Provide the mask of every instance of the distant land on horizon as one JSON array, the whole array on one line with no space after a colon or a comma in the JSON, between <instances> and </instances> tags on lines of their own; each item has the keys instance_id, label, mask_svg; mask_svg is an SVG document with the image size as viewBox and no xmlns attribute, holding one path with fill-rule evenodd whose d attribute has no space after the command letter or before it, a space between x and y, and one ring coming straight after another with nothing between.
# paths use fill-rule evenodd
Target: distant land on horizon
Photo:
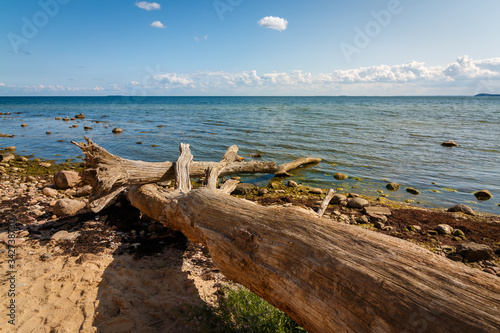
<instances>
[{"instance_id":1,"label":"distant land on horizon","mask_svg":"<svg viewBox=\"0 0 500 333\"><path fill-rule=\"evenodd\" d=\"M476 97L500 97L500 94L491 94L485 93L481 93L476 95L474 96Z\"/></svg>"}]
</instances>

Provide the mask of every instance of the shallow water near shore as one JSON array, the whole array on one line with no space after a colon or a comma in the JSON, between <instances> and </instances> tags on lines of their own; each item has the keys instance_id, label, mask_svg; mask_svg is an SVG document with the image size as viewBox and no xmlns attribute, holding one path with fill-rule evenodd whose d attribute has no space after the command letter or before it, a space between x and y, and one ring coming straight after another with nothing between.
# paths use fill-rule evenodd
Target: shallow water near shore
<instances>
[{"instance_id":1,"label":"shallow water near shore","mask_svg":"<svg viewBox=\"0 0 500 333\"><path fill-rule=\"evenodd\" d=\"M61 162L83 154L70 140L82 142L84 134L109 151L122 157L147 161L176 160L179 142L189 143L196 160L219 160L230 145L237 144L242 156L250 160L249 154L262 153L264 160L273 160L280 164L307 155L323 158L322 163L293 171L293 179L306 185L338 189L373 196L385 193L392 200L413 200L426 207L448 207L462 202L475 210L499 214L500 206L500 98L489 97L181 97L0 97L0 111L11 115L0 115L0 133L15 135L15 138L0 138L0 147L17 146L17 153ZM485 189L493 193L493 199L478 202L472 193ZM266 184L272 176L256 175L243 179L261 185ZM402 184L399 192L389 192L384 186L390 181ZM82 112L87 118L67 122L53 119L57 117L73 117ZM451 139L459 143L461 147L451 148L442 147L440 143ZM337 172L346 173L350 178L344 181L336 181L332 175ZM418 189L421 194L415 197L404 190L408 187ZM111 131L116 127L123 128L123 133L114 135ZM83 126L90 126L91 130L85 131Z\"/></svg>"}]
</instances>

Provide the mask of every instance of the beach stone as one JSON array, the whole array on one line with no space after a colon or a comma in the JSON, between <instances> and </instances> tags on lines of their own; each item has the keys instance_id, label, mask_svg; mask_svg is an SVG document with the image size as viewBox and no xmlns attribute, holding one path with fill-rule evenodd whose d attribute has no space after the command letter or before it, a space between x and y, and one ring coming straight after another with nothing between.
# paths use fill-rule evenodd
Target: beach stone
<instances>
[{"instance_id":1,"label":"beach stone","mask_svg":"<svg viewBox=\"0 0 500 333\"><path fill-rule=\"evenodd\" d=\"M20 127L27 127L28 125L24 123L20 125L22 126Z\"/></svg>"},{"instance_id":2,"label":"beach stone","mask_svg":"<svg viewBox=\"0 0 500 333\"><path fill-rule=\"evenodd\" d=\"M53 208L53 213L57 216L62 216L73 215L84 208L85 207L85 203L81 201L74 200L68 199L59 199L55 204Z\"/></svg>"},{"instance_id":3,"label":"beach stone","mask_svg":"<svg viewBox=\"0 0 500 333\"><path fill-rule=\"evenodd\" d=\"M50 197L54 197L58 195L58 191L55 189L48 187L44 187L46 188L43 188L42 192L45 196Z\"/></svg>"},{"instance_id":4,"label":"beach stone","mask_svg":"<svg viewBox=\"0 0 500 333\"><path fill-rule=\"evenodd\" d=\"M464 243L457 246L456 252L461 255L470 262L474 262L482 260L488 260L492 259L493 253L492 249L487 245L470 242L471 243Z\"/></svg>"},{"instance_id":5,"label":"beach stone","mask_svg":"<svg viewBox=\"0 0 500 333\"><path fill-rule=\"evenodd\" d=\"M374 223L374 227L378 229L383 229L385 226L383 222L379 221L378 221Z\"/></svg>"},{"instance_id":6,"label":"beach stone","mask_svg":"<svg viewBox=\"0 0 500 333\"><path fill-rule=\"evenodd\" d=\"M288 187L298 187L298 186L297 182L293 181L294 180L290 180L289 182L288 180Z\"/></svg>"},{"instance_id":7,"label":"beach stone","mask_svg":"<svg viewBox=\"0 0 500 333\"><path fill-rule=\"evenodd\" d=\"M17 148L14 146L7 146L5 149L5 151L13 152L16 151Z\"/></svg>"},{"instance_id":8,"label":"beach stone","mask_svg":"<svg viewBox=\"0 0 500 333\"><path fill-rule=\"evenodd\" d=\"M341 194L337 193L332 197L331 203L334 204L340 204L342 202L347 201L347 197Z\"/></svg>"},{"instance_id":9,"label":"beach stone","mask_svg":"<svg viewBox=\"0 0 500 333\"><path fill-rule=\"evenodd\" d=\"M0 161L3 162L7 162L15 159L15 155L9 152L0 152Z\"/></svg>"},{"instance_id":10,"label":"beach stone","mask_svg":"<svg viewBox=\"0 0 500 333\"><path fill-rule=\"evenodd\" d=\"M309 188L309 193L314 194L323 194L323 190L320 188L311 188L310 190Z\"/></svg>"},{"instance_id":11,"label":"beach stone","mask_svg":"<svg viewBox=\"0 0 500 333\"><path fill-rule=\"evenodd\" d=\"M46 134L49 135L52 133L49 131L47 131Z\"/></svg>"},{"instance_id":12,"label":"beach stone","mask_svg":"<svg viewBox=\"0 0 500 333\"><path fill-rule=\"evenodd\" d=\"M476 196L477 200L479 200L483 201L491 199L493 197L491 193L487 190L482 190L475 193L474 194L475 198Z\"/></svg>"},{"instance_id":13,"label":"beach stone","mask_svg":"<svg viewBox=\"0 0 500 333\"><path fill-rule=\"evenodd\" d=\"M124 131L122 129L118 128L114 128L112 131L112 133L121 133Z\"/></svg>"},{"instance_id":14,"label":"beach stone","mask_svg":"<svg viewBox=\"0 0 500 333\"><path fill-rule=\"evenodd\" d=\"M413 188L410 187L406 189L407 192L414 195L419 195L420 193L419 191Z\"/></svg>"},{"instance_id":15,"label":"beach stone","mask_svg":"<svg viewBox=\"0 0 500 333\"><path fill-rule=\"evenodd\" d=\"M397 183L393 182L386 184L386 188L391 191L398 191L400 187L401 186Z\"/></svg>"},{"instance_id":16,"label":"beach stone","mask_svg":"<svg viewBox=\"0 0 500 333\"><path fill-rule=\"evenodd\" d=\"M385 215L369 214L368 213L368 217L371 222L376 223L378 223L377 222L382 224L382 227L380 227L381 229L384 225L383 224L387 222L387 218Z\"/></svg>"},{"instance_id":17,"label":"beach stone","mask_svg":"<svg viewBox=\"0 0 500 333\"><path fill-rule=\"evenodd\" d=\"M362 215L356 218L357 223L361 224L365 224L369 223L369 220L367 216L366 215Z\"/></svg>"},{"instance_id":18,"label":"beach stone","mask_svg":"<svg viewBox=\"0 0 500 333\"><path fill-rule=\"evenodd\" d=\"M391 215L391 211L389 208L385 207L372 206L368 206L364 208L364 212L367 214L372 214L379 215L390 216Z\"/></svg>"},{"instance_id":19,"label":"beach stone","mask_svg":"<svg viewBox=\"0 0 500 333\"><path fill-rule=\"evenodd\" d=\"M61 120L61 117L55 117L55 120Z\"/></svg>"},{"instance_id":20,"label":"beach stone","mask_svg":"<svg viewBox=\"0 0 500 333\"><path fill-rule=\"evenodd\" d=\"M465 239L465 235L463 231L459 229L455 229L453 232L453 235L458 237L462 239Z\"/></svg>"},{"instance_id":21,"label":"beach stone","mask_svg":"<svg viewBox=\"0 0 500 333\"><path fill-rule=\"evenodd\" d=\"M463 260L463 258L460 254L456 253L450 253L446 255L447 258L451 260L459 262Z\"/></svg>"},{"instance_id":22,"label":"beach stone","mask_svg":"<svg viewBox=\"0 0 500 333\"><path fill-rule=\"evenodd\" d=\"M440 144L443 146L448 147L455 147L460 146L457 143L452 140L449 140Z\"/></svg>"},{"instance_id":23,"label":"beach stone","mask_svg":"<svg viewBox=\"0 0 500 333\"><path fill-rule=\"evenodd\" d=\"M258 192L260 196L261 195L264 195L268 193L269 192L268 189L264 188L260 188Z\"/></svg>"},{"instance_id":24,"label":"beach stone","mask_svg":"<svg viewBox=\"0 0 500 333\"><path fill-rule=\"evenodd\" d=\"M468 206L463 204L459 204L449 208L447 211L450 212L461 212L470 215L474 216L475 214L473 210Z\"/></svg>"},{"instance_id":25,"label":"beach stone","mask_svg":"<svg viewBox=\"0 0 500 333\"><path fill-rule=\"evenodd\" d=\"M239 183L236 187L232 194L240 195L244 195L248 194L252 192L254 188L254 185L249 183Z\"/></svg>"},{"instance_id":26,"label":"beach stone","mask_svg":"<svg viewBox=\"0 0 500 333\"><path fill-rule=\"evenodd\" d=\"M70 127L72 128L76 128L80 125L75 124Z\"/></svg>"},{"instance_id":27,"label":"beach stone","mask_svg":"<svg viewBox=\"0 0 500 333\"><path fill-rule=\"evenodd\" d=\"M88 126L84 126L84 130L86 131L94 129L93 128Z\"/></svg>"},{"instance_id":28,"label":"beach stone","mask_svg":"<svg viewBox=\"0 0 500 333\"><path fill-rule=\"evenodd\" d=\"M33 182L37 180L37 178L33 176L30 175L26 177L26 182Z\"/></svg>"},{"instance_id":29,"label":"beach stone","mask_svg":"<svg viewBox=\"0 0 500 333\"><path fill-rule=\"evenodd\" d=\"M52 240L56 240L73 241L77 239L80 234L79 232L71 232L71 233L65 230L61 230L52 235L51 238Z\"/></svg>"},{"instance_id":30,"label":"beach stone","mask_svg":"<svg viewBox=\"0 0 500 333\"><path fill-rule=\"evenodd\" d=\"M85 115L82 113L79 114L74 116L76 119L85 119Z\"/></svg>"},{"instance_id":31,"label":"beach stone","mask_svg":"<svg viewBox=\"0 0 500 333\"><path fill-rule=\"evenodd\" d=\"M344 180L349 178L348 176L342 173L335 173L334 176L335 179L340 180Z\"/></svg>"},{"instance_id":32,"label":"beach stone","mask_svg":"<svg viewBox=\"0 0 500 333\"><path fill-rule=\"evenodd\" d=\"M90 185L86 185L82 187L76 189L74 196L77 197L87 196L90 195L92 188Z\"/></svg>"},{"instance_id":33,"label":"beach stone","mask_svg":"<svg viewBox=\"0 0 500 333\"><path fill-rule=\"evenodd\" d=\"M445 224L441 224L437 226L433 229L436 230L438 233L443 234L450 235L452 234L454 230L450 225Z\"/></svg>"},{"instance_id":34,"label":"beach stone","mask_svg":"<svg viewBox=\"0 0 500 333\"><path fill-rule=\"evenodd\" d=\"M262 153L258 153L254 154L251 154L250 157L253 158L262 158L263 154L262 156Z\"/></svg>"},{"instance_id":35,"label":"beach stone","mask_svg":"<svg viewBox=\"0 0 500 333\"><path fill-rule=\"evenodd\" d=\"M51 164L46 162L41 162L39 165L46 168L50 168L51 166Z\"/></svg>"},{"instance_id":36,"label":"beach stone","mask_svg":"<svg viewBox=\"0 0 500 333\"><path fill-rule=\"evenodd\" d=\"M66 117L61 120L65 121L67 121L71 120L67 117Z\"/></svg>"},{"instance_id":37,"label":"beach stone","mask_svg":"<svg viewBox=\"0 0 500 333\"><path fill-rule=\"evenodd\" d=\"M351 208L356 208L360 209L365 207L369 205L369 203L367 200L357 197L353 198L349 198L347 201L347 206Z\"/></svg>"},{"instance_id":38,"label":"beach stone","mask_svg":"<svg viewBox=\"0 0 500 333\"><path fill-rule=\"evenodd\" d=\"M59 171L54 174L54 182L57 187L57 188L62 189L72 188L73 187L80 182L80 177L78 173L74 171L62 170L63 171Z\"/></svg>"}]
</instances>

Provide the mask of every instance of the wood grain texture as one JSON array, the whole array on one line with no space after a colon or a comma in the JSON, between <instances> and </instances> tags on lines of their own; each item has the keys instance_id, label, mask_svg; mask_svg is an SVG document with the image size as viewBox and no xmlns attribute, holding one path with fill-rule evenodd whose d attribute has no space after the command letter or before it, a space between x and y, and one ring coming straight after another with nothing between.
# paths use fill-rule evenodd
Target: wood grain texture
<instances>
[{"instance_id":1,"label":"wood grain texture","mask_svg":"<svg viewBox=\"0 0 500 333\"><path fill-rule=\"evenodd\" d=\"M154 185L146 185L128 192L132 204L156 220L162 221L165 226L182 231L188 238L205 245L219 270L230 279L245 286L288 314L306 329L312 332L493 332L500 328L500 278L451 261L406 241L357 227L333 222L298 208L272 208L260 206L206 189L195 190L172 200L158 194Z\"/></svg>"},{"instance_id":2,"label":"wood grain texture","mask_svg":"<svg viewBox=\"0 0 500 333\"><path fill-rule=\"evenodd\" d=\"M204 184L208 189L215 191L217 188L218 178L224 168L230 165L235 161L237 157L238 148L235 144L228 149L223 157L219 163L214 166L207 168L205 175L205 179Z\"/></svg>"},{"instance_id":3,"label":"wood grain texture","mask_svg":"<svg viewBox=\"0 0 500 333\"><path fill-rule=\"evenodd\" d=\"M321 217L322 217L329 204L335 193L335 190L331 189L330 188L326 195L319 208L318 209L317 214Z\"/></svg>"},{"instance_id":4,"label":"wood grain texture","mask_svg":"<svg viewBox=\"0 0 500 333\"><path fill-rule=\"evenodd\" d=\"M192 188L190 180L189 168L191 163L193 159L193 156L190 151L189 144L185 144L181 143L179 148L180 150L180 154L178 159L175 164L175 168L176 172L175 174L176 186L177 189L184 193L188 193Z\"/></svg>"},{"instance_id":5,"label":"wood grain texture","mask_svg":"<svg viewBox=\"0 0 500 333\"><path fill-rule=\"evenodd\" d=\"M90 198L91 203L89 206L94 212L98 212L114 201L117 196L127 190L130 186L161 182L175 179L175 163L169 162L147 162L125 159L110 153L85 136L86 143L71 142L81 149L85 156L85 169L83 174L84 179L92 185L92 192ZM236 162L230 163L219 172L219 177L236 174L242 174L265 173L276 174L280 172L287 171L305 164L316 163L322 160L317 158L301 158L292 162L279 165L272 161L240 161L236 154ZM207 169L212 169L218 166L220 162L208 162L192 161L189 165L189 174L191 178L204 177Z\"/></svg>"},{"instance_id":6,"label":"wood grain texture","mask_svg":"<svg viewBox=\"0 0 500 333\"><path fill-rule=\"evenodd\" d=\"M245 286L288 314L309 332L498 332L500 328L500 278L452 261L401 239L321 218L317 213L294 207L265 207L206 188L184 192L179 189L167 190L152 184L140 185L153 179L163 180L164 175L158 169L160 164L125 160L108 153L88 140L88 145L78 145L85 153L89 173L97 192L102 195L98 200L107 199L125 188L129 201L144 213L168 227L182 232L192 241L202 243L208 250L217 268L230 279ZM284 172L310 160L299 159L280 168L274 165L274 172ZM194 161L188 171L200 172ZM221 173L237 165L242 163L233 163L226 166ZM170 168L168 161L162 166Z\"/></svg>"}]
</instances>

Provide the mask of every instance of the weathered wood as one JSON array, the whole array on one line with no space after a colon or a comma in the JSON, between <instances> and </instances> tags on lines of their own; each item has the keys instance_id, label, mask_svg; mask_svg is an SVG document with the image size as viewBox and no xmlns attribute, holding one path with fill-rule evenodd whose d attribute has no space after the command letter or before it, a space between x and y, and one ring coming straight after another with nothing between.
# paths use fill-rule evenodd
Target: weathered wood
<instances>
[{"instance_id":1,"label":"weathered wood","mask_svg":"<svg viewBox=\"0 0 500 333\"><path fill-rule=\"evenodd\" d=\"M275 173L275 174L280 175L289 175L288 171L297 168L302 165L307 164L313 163L317 163L321 162L321 159L308 156L310 157L300 158L288 163L286 163L279 165Z\"/></svg>"},{"instance_id":2,"label":"weathered wood","mask_svg":"<svg viewBox=\"0 0 500 333\"><path fill-rule=\"evenodd\" d=\"M112 202L121 193L127 190L130 186L167 181L175 178L175 163L167 162L146 162L135 160L124 159L108 152L88 138L84 137L87 143L81 143L71 142L81 149L85 156L85 168L83 176L92 186L92 192L90 198L91 203L89 206L94 212L98 212ZM287 163L283 165L278 165L271 161L260 161L238 162L242 159L237 155L237 162L228 165L219 173L219 177L235 174L269 173L276 174L284 170L288 171L301 165L296 163ZM218 162L208 162L192 161L189 167L190 178L204 177L206 170L217 166ZM298 159L305 164L318 162L322 159Z\"/></svg>"},{"instance_id":3,"label":"weathered wood","mask_svg":"<svg viewBox=\"0 0 500 333\"><path fill-rule=\"evenodd\" d=\"M193 241L202 243L208 250L218 269L230 279L245 286L288 314L306 329L312 332L491 332L500 329L500 279L494 276L452 261L406 241L357 227L333 222L299 208L263 207L203 188L166 200L154 185L145 185L128 191L129 202L154 219L161 221L165 226L181 231Z\"/></svg>"},{"instance_id":4,"label":"weathered wood","mask_svg":"<svg viewBox=\"0 0 500 333\"><path fill-rule=\"evenodd\" d=\"M330 189L318 209L317 214L321 217L322 217L329 204L335 193L335 190L331 189Z\"/></svg>"},{"instance_id":5,"label":"weathered wood","mask_svg":"<svg viewBox=\"0 0 500 333\"><path fill-rule=\"evenodd\" d=\"M222 185L219 190L221 193L230 194L235 190L240 181L238 180L230 179L225 182Z\"/></svg>"},{"instance_id":6,"label":"weathered wood","mask_svg":"<svg viewBox=\"0 0 500 333\"><path fill-rule=\"evenodd\" d=\"M184 193L179 190L167 190L151 184L141 186L128 184L127 198L133 205L152 218L173 229L182 231L192 241L202 243L208 250L215 264L228 278L245 286L288 314L306 329L312 332L492 332L500 330L500 279L494 276L452 261L403 240L353 226L336 223L303 209L292 207L264 207L205 188ZM104 178L100 183L109 184Z\"/></svg>"},{"instance_id":7,"label":"weathered wood","mask_svg":"<svg viewBox=\"0 0 500 333\"><path fill-rule=\"evenodd\" d=\"M176 184L176 188L180 190L180 191L184 193L188 193L192 189L189 172L189 167L193 159L193 156L190 151L189 144L185 144L181 143L179 148L180 152L179 158L175 164L176 173L175 174Z\"/></svg>"},{"instance_id":8,"label":"weathered wood","mask_svg":"<svg viewBox=\"0 0 500 333\"><path fill-rule=\"evenodd\" d=\"M227 166L234 162L238 156L237 154L238 148L235 144L228 149L222 159L216 166L210 167L206 170L204 186L205 184L207 188L216 191L218 178L223 169Z\"/></svg>"}]
</instances>

